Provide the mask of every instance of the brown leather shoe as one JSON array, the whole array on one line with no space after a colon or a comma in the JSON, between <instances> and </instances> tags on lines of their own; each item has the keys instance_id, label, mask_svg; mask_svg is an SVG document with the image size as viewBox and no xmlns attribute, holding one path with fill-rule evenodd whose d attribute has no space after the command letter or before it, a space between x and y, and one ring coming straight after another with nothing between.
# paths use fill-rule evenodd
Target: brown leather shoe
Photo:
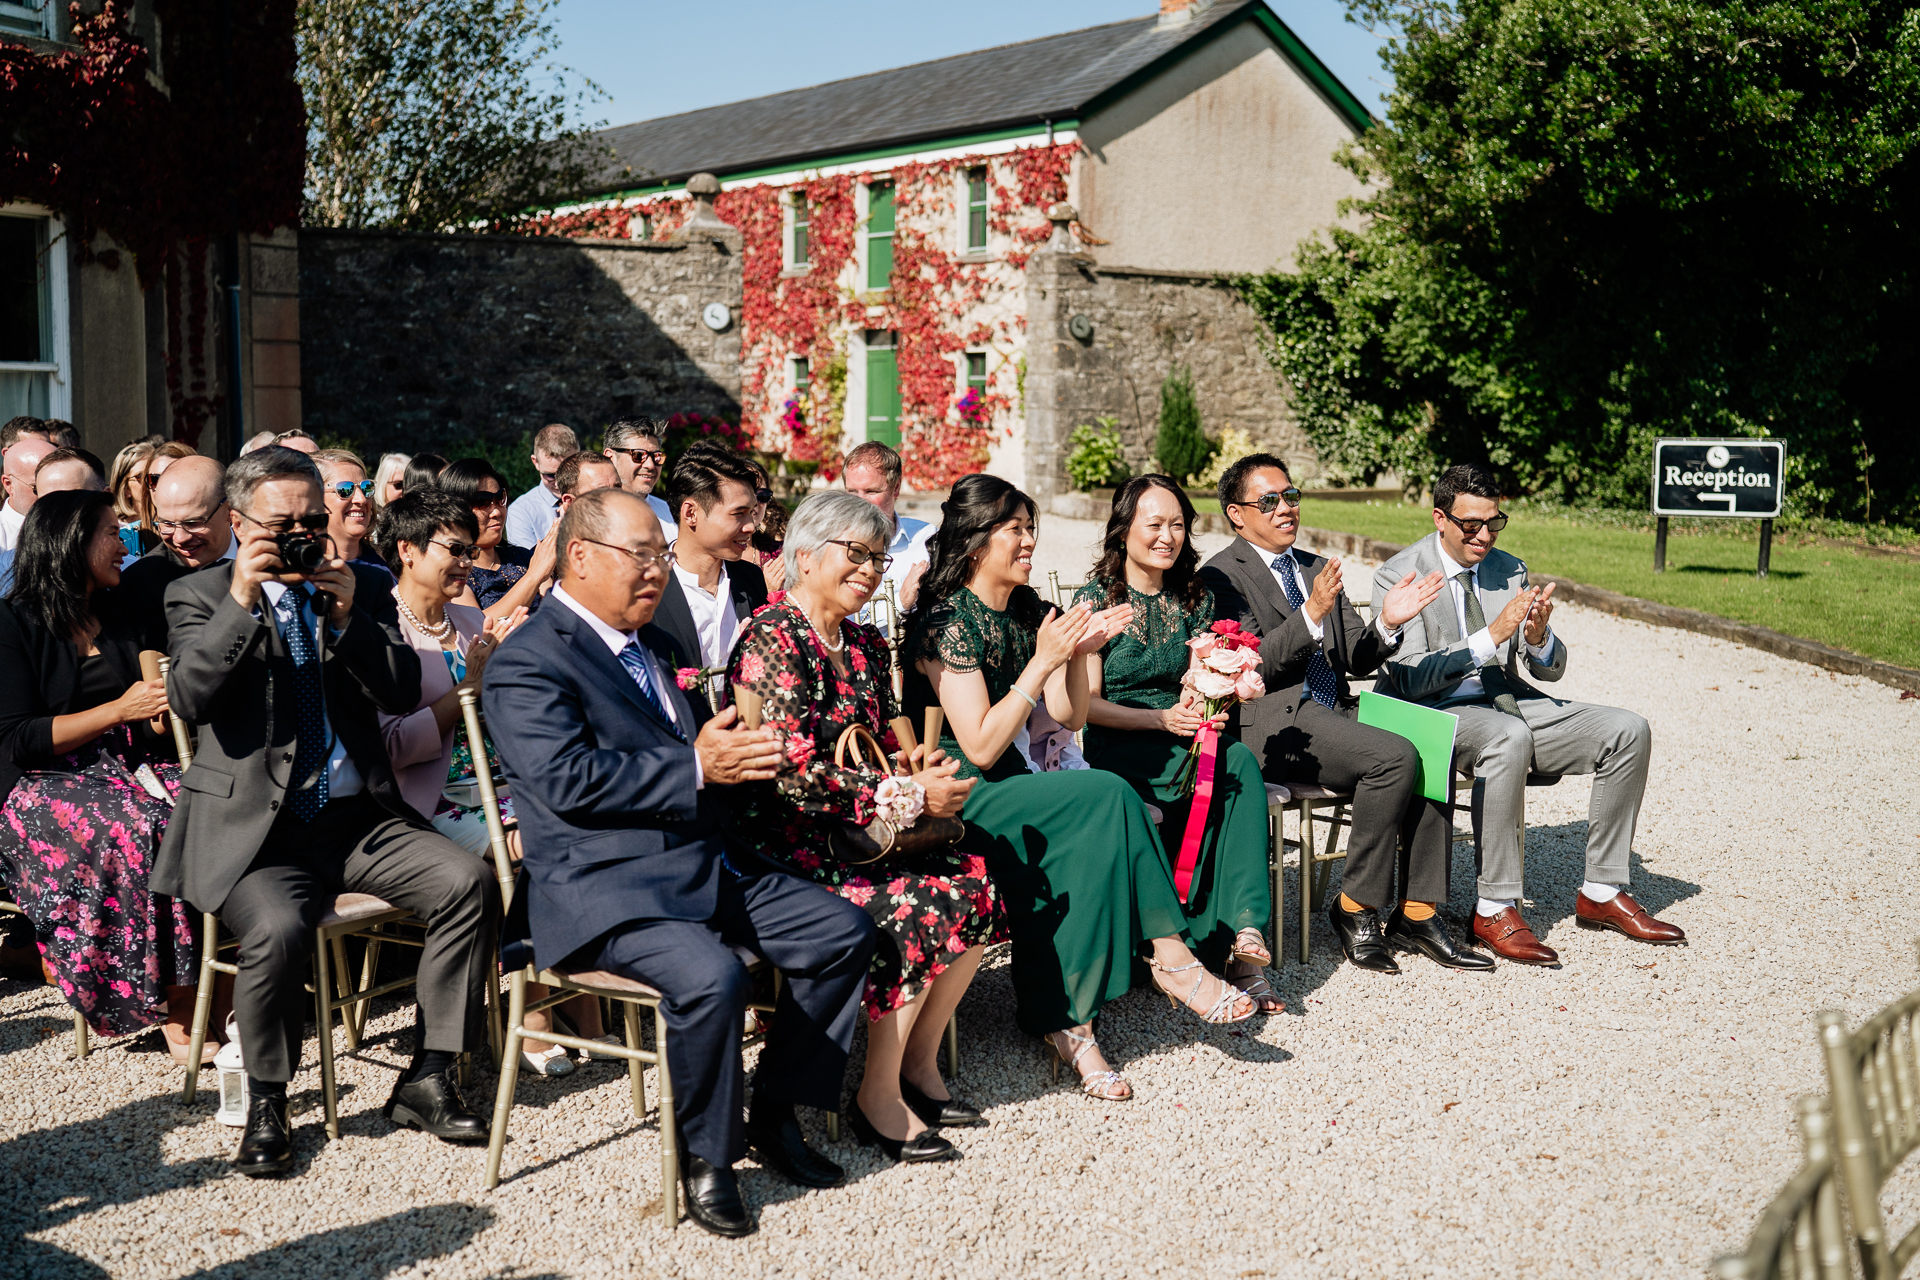
<instances>
[{"instance_id":1,"label":"brown leather shoe","mask_svg":"<svg viewBox=\"0 0 1920 1280\"><path fill-rule=\"evenodd\" d=\"M1679 927L1654 918L1623 889L1606 903L1595 903L1582 894L1577 895L1576 920L1579 927L1591 929L1611 929L1635 940L1657 945L1674 945L1686 942L1686 934Z\"/></svg>"},{"instance_id":2,"label":"brown leather shoe","mask_svg":"<svg viewBox=\"0 0 1920 1280\"><path fill-rule=\"evenodd\" d=\"M1515 907L1511 906L1490 917L1474 912L1472 929L1474 936L1501 958L1518 963L1537 965L1555 965L1561 961L1555 950L1540 942Z\"/></svg>"}]
</instances>

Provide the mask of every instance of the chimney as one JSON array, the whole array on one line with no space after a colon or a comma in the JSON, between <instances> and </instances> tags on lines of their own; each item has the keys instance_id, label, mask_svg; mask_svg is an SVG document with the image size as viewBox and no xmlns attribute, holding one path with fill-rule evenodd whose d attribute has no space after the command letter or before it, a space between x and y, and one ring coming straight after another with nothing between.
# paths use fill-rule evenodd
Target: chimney
<instances>
[{"instance_id":1,"label":"chimney","mask_svg":"<svg viewBox=\"0 0 1920 1280\"><path fill-rule=\"evenodd\" d=\"M1161 0L1157 26L1162 27L1178 26L1188 23L1198 14L1212 7L1214 0Z\"/></svg>"}]
</instances>

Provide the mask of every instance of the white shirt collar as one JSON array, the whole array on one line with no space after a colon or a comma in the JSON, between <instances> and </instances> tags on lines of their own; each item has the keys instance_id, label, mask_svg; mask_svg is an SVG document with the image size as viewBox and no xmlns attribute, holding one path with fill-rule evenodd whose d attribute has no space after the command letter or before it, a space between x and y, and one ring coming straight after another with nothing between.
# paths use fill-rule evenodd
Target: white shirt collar
<instances>
[{"instance_id":1,"label":"white shirt collar","mask_svg":"<svg viewBox=\"0 0 1920 1280\"><path fill-rule=\"evenodd\" d=\"M559 602L585 621L611 652L617 655L638 637L636 632L622 632L612 627L599 618L569 594L563 586L556 585L549 594L549 600Z\"/></svg>"},{"instance_id":2,"label":"white shirt collar","mask_svg":"<svg viewBox=\"0 0 1920 1280\"><path fill-rule=\"evenodd\" d=\"M1460 572L1471 572L1477 585L1477 566L1470 568L1455 561L1445 549L1444 543L1436 536L1436 551L1446 567L1445 576L1450 580L1456 580Z\"/></svg>"}]
</instances>

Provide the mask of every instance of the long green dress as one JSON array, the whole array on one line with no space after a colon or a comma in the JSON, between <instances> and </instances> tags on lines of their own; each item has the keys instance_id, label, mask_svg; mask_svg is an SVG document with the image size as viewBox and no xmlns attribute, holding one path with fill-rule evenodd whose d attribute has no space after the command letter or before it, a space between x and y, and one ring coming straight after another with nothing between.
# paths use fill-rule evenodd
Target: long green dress
<instances>
[{"instance_id":1,"label":"long green dress","mask_svg":"<svg viewBox=\"0 0 1920 1280\"><path fill-rule=\"evenodd\" d=\"M1213 794L1184 913L1195 953L1215 971L1226 962L1236 932L1250 927L1266 935L1272 920L1267 809L1263 778L1254 752L1230 737L1217 752ZM1215 617L1211 592L1192 610L1165 593L1149 595L1127 587L1127 598L1135 610L1131 625L1102 649L1102 698L1129 707L1164 711L1179 701L1190 652L1187 641L1207 631ZM1193 740L1162 731L1115 729L1090 723L1085 731L1084 755L1091 766L1118 774L1165 814L1161 831L1170 859L1177 856L1192 800L1174 786ZM1075 598L1089 601L1095 610L1107 607L1105 585L1092 581Z\"/></svg>"},{"instance_id":2,"label":"long green dress","mask_svg":"<svg viewBox=\"0 0 1920 1280\"><path fill-rule=\"evenodd\" d=\"M1031 773L1016 743L984 767L965 756L950 730L944 730L940 746L960 764L960 776L981 778L963 809L970 846L984 857L1006 909L1013 940L1013 974L1019 1027L1034 1036L1090 1022L1105 1003L1124 994L1131 984L1133 963L1145 939L1185 935L1185 921L1159 837L1139 795L1118 776L1095 770ZM981 671L994 704L1006 697L1035 652L1035 633L1046 609L1032 588L1018 587L1004 612L992 610L967 588L926 610L909 639L904 701L913 723L920 726L935 696L916 663L936 658L954 673Z\"/></svg>"}]
</instances>

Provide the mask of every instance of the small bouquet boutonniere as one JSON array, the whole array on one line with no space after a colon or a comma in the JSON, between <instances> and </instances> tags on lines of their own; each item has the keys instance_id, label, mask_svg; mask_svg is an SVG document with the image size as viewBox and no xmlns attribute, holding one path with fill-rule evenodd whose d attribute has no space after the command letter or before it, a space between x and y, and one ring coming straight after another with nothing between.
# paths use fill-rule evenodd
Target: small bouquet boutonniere
<instances>
[{"instance_id":1,"label":"small bouquet boutonniere","mask_svg":"<svg viewBox=\"0 0 1920 1280\"><path fill-rule=\"evenodd\" d=\"M1181 682L1202 700L1202 714L1209 720L1237 704L1266 695L1265 685L1258 671L1260 637L1239 627L1235 621L1214 622L1208 632L1189 640L1190 665ZM1176 784L1182 794L1190 794L1194 786L1198 762L1213 735L1204 727L1188 750L1187 759Z\"/></svg>"},{"instance_id":2,"label":"small bouquet boutonniere","mask_svg":"<svg viewBox=\"0 0 1920 1280\"><path fill-rule=\"evenodd\" d=\"M700 691L706 696L710 705L717 710L721 707L720 696L728 668L723 667L681 667L676 669L675 682L681 690L689 693Z\"/></svg>"}]
</instances>

